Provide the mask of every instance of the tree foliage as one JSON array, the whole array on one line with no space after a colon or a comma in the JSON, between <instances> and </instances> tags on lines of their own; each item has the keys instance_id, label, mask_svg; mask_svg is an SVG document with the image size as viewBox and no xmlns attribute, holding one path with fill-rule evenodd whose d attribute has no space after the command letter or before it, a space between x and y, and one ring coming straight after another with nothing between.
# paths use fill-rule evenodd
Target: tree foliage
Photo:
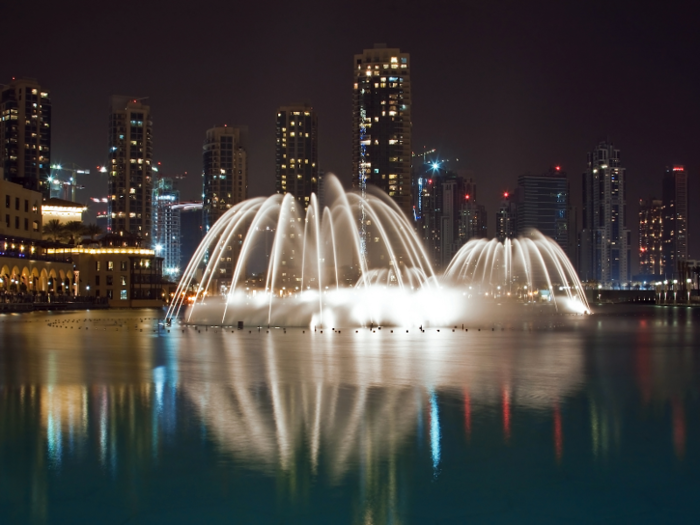
<instances>
[{"instance_id":1,"label":"tree foliage","mask_svg":"<svg viewBox=\"0 0 700 525\"><path fill-rule=\"evenodd\" d=\"M63 224L58 219L52 219L45 223L42 230L43 237L54 242L66 242L70 244L77 244L84 236L88 236L93 240L103 233L101 228L95 224L90 224L86 225L79 221L73 221Z\"/></svg>"}]
</instances>

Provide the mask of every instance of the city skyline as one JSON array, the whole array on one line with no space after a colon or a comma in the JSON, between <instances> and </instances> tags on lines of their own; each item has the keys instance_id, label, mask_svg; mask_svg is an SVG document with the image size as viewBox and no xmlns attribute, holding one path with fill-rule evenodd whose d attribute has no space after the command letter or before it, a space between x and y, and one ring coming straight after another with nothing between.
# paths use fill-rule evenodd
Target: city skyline
<instances>
[{"instance_id":1,"label":"city skyline","mask_svg":"<svg viewBox=\"0 0 700 525\"><path fill-rule=\"evenodd\" d=\"M54 12L55 26L38 20L59 55L41 56L30 43L8 57L0 68L3 83L13 76L34 77L51 92L53 108L52 162L73 162L92 171L85 179L87 197L103 197L105 179L93 169L106 162L103 103L113 92L145 96L154 113L154 160L162 161L164 174L189 172L189 179L182 182L183 199L200 194L201 135L217 121L242 122L250 127L250 196L274 193L274 109L290 100L310 100L319 114L319 165L347 181L351 155L349 70L353 55L379 41L410 53L413 64L413 151L437 147L442 157L459 158L459 167L473 172L480 189L480 199L492 215L503 191L514 187L518 176L556 163L570 174L573 205L580 210L580 177L585 169L585 152L597 141L608 136L623 152L628 175L628 223L635 224L637 200L662 193L659 174L665 165L684 164L689 174L691 199L697 192L698 167L697 134L691 123L700 119L700 108L692 96L698 73L686 67L696 34L681 29L692 13L662 8L652 12L638 6L634 22L625 20L625 7L615 4L606 7L607 17L596 17L595 10L577 6L549 10L542 6L520 7L506 3L510 8L495 15L496 7L465 7L463 13L448 5L421 13L397 12L395 25L386 29L378 20L392 10L390 3L377 6L378 19L369 21L357 32L338 22L350 13L350 7L319 7L303 24L320 27L289 48L280 49L279 22L272 20L259 31L244 27L236 37L259 49L259 53L235 53L236 70L256 71L255 80L241 82L239 75L205 71L221 55L200 59L196 50L208 45L194 29L182 44L167 36L173 27L183 27L185 16L143 8L143 17L153 17L153 33L146 45L153 51L153 61L136 66L115 60L105 69L98 53L112 54L110 43L93 27L80 22L100 16L103 7L95 6L86 15L69 8ZM589 72L604 54L606 63L624 64L603 86ZM699 210L691 206L690 229L690 257L697 257L699 246L694 236ZM601 32L616 30L605 43L583 38L594 23ZM419 28L439 20L445 37L436 40ZM13 15L20 23L29 13L21 6ZM81 27L81 34L56 30L58 26ZM298 61L291 58L304 52L315 59ZM439 71L451 71L454 80L444 81ZM522 40L524 26L529 34L547 35ZM91 48L75 52L86 40L92 42ZM254 7L247 7L252 18L261 17ZM289 82L275 82L277 76L290 78ZM635 226L631 245L637 246Z\"/></svg>"}]
</instances>

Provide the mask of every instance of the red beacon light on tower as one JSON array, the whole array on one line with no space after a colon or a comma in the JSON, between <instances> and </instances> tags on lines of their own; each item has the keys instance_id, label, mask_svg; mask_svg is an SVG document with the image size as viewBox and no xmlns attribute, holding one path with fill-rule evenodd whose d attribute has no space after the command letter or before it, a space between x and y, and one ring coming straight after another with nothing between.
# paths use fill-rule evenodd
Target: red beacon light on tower
<instances>
[{"instance_id":1,"label":"red beacon light on tower","mask_svg":"<svg viewBox=\"0 0 700 525\"><path fill-rule=\"evenodd\" d=\"M466 200L469 200L470 199L470 195L468 194L466 194L465 197Z\"/></svg>"},{"instance_id":2,"label":"red beacon light on tower","mask_svg":"<svg viewBox=\"0 0 700 525\"><path fill-rule=\"evenodd\" d=\"M505 197L503 198L508 198L509 194L508 192L504 192L503 196Z\"/></svg>"},{"instance_id":3,"label":"red beacon light on tower","mask_svg":"<svg viewBox=\"0 0 700 525\"><path fill-rule=\"evenodd\" d=\"M561 169L561 167L560 166L556 166L555 169L556 171L560 171Z\"/></svg>"}]
</instances>

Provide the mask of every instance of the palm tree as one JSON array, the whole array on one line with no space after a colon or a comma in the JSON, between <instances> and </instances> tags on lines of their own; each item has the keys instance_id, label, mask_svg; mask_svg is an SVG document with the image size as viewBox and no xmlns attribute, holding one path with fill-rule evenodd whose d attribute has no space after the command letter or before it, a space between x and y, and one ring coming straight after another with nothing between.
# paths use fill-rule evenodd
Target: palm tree
<instances>
[{"instance_id":1,"label":"palm tree","mask_svg":"<svg viewBox=\"0 0 700 525\"><path fill-rule=\"evenodd\" d=\"M43 224L42 232L44 237L55 242L59 242L64 238L65 232L63 224L57 219L53 219Z\"/></svg>"},{"instance_id":2,"label":"palm tree","mask_svg":"<svg viewBox=\"0 0 700 525\"><path fill-rule=\"evenodd\" d=\"M64 229L68 237L70 244L76 244L76 241L80 239L85 232L85 227L81 221L70 221L65 224Z\"/></svg>"},{"instance_id":3,"label":"palm tree","mask_svg":"<svg viewBox=\"0 0 700 525\"><path fill-rule=\"evenodd\" d=\"M93 241L98 236L103 233L102 229L96 224L89 224L85 227L84 231L84 235L88 235Z\"/></svg>"}]
</instances>

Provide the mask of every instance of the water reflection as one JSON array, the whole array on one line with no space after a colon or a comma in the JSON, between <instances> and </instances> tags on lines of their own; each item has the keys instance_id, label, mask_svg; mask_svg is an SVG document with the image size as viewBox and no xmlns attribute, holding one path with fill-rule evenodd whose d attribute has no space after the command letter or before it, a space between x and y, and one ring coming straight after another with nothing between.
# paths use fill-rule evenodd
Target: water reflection
<instances>
[{"instance_id":1,"label":"water reflection","mask_svg":"<svg viewBox=\"0 0 700 525\"><path fill-rule=\"evenodd\" d=\"M459 483L466 472L483 479L506 457L517 464L532 455L552 469L605 465L638 452L640 436L662 457L669 452L678 464L688 460L693 443L688 437L698 426L688 415L697 410L698 364L694 332L681 334L671 346L655 320L636 320L632 332L593 323L588 327L573 325L558 331L535 332L373 333L233 333L214 329L200 333L191 329L170 334L125 332L126 321L115 321L109 338L72 334L52 343L56 328L35 325L13 334L1 333L3 340L32 341L36 347L7 347L0 359L0 479L11 495L0 498L0 508L48 522L61 506L55 497L100 479L99 485L118 487L102 497L128 501L137 509L144 504L144 480L154 479L148 493L181 462L196 472L204 468L220 472L213 479L241 470L274 481L279 505L312 504L318 491L344 490L355 523L401 522L412 512L412 499L431 492L431 484ZM251 490L242 481L237 490ZM100 352L93 346L100 339Z\"/></svg>"}]
</instances>

